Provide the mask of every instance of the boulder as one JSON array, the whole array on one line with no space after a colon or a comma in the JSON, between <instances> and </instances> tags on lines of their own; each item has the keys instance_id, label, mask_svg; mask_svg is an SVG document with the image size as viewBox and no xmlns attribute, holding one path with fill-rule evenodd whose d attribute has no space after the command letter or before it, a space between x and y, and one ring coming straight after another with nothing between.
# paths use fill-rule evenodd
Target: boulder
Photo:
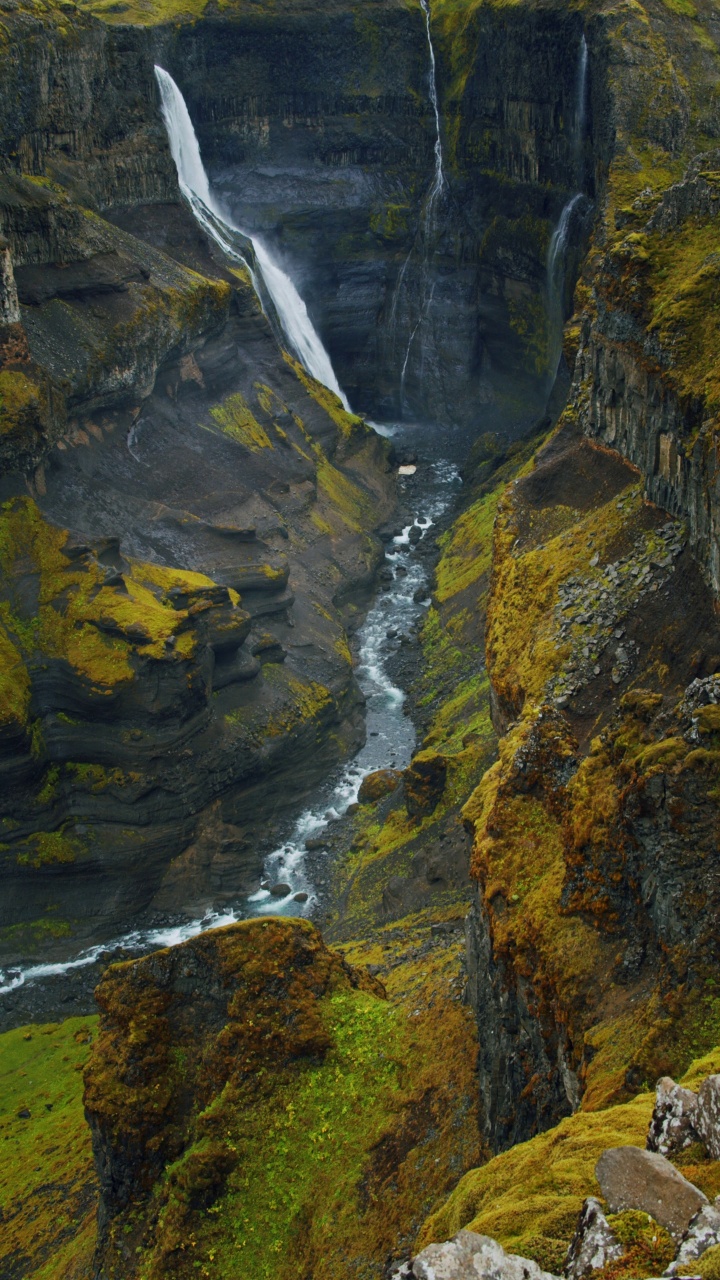
<instances>
[{"instance_id":1,"label":"boulder","mask_svg":"<svg viewBox=\"0 0 720 1280\"><path fill-rule=\"evenodd\" d=\"M648 1150L666 1155L682 1150L698 1139L697 1127L698 1095L674 1082L670 1077L662 1077L656 1084L656 1099L646 1144Z\"/></svg>"},{"instance_id":2,"label":"boulder","mask_svg":"<svg viewBox=\"0 0 720 1280\"><path fill-rule=\"evenodd\" d=\"M367 804L374 803L397 789L402 779L403 775L401 771L392 769L381 769L368 774L362 781L358 794L358 800L360 804Z\"/></svg>"},{"instance_id":3,"label":"boulder","mask_svg":"<svg viewBox=\"0 0 720 1280\"><path fill-rule=\"evenodd\" d=\"M676 1258L664 1274L671 1275L688 1272L694 1262L709 1249L720 1244L720 1195L712 1205L705 1205L693 1218L683 1239Z\"/></svg>"},{"instance_id":4,"label":"boulder","mask_svg":"<svg viewBox=\"0 0 720 1280\"><path fill-rule=\"evenodd\" d=\"M720 1159L720 1075L716 1074L709 1077L701 1084L698 1095L696 1126L699 1135L706 1148L708 1155L715 1160Z\"/></svg>"},{"instance_id":5,"label":"boulder","mask_svg":"<svg viewBox=\"0 0 720 1280\"><path fill-rule=\"evenodd\" d=\"M564 1273L568 1280L578 1280L593 1270L600 1269L623 1255L624 1249L613 1232L603 1213L600 1203L595 1197L589 1197L584 1202L578 1221L573 1239L568 1250L564 1266Z\"/></svg>"},{"instance_id":6,"label":"boulder","mask_svg":"<svg viewBox=\"0 0 720 1280\"><path fill-rule=\"evenodd\" d=\"M420 751L414 758L405 772L405 797L408 816L426 816L434 811L445 789L447 770L447 764L445 756L433 750Z\"/></svg>"},{"instance_id":7,"label":"boulder","mask_svg":"<svg viewBox=\"0 0 720 1280\"><path fill-rule=\"evenodd\" d=\"M270 887L270 893L273 897L282 898L288 896L291 892L291 888L290 884L283 882L278 882Z\"/></svg>"},{"instance_id":8,"label":"boulder","mask_svg":"<svg viewBox=\"0 0 720 1280\"><path fill-rule=\"evenodd\" d=\"M682 1238L695 1214L708 1203L707 1197L691 1183L662 1155L632 1146L609 1148L601 1156L596 1166L595 1174L611 1213L634 1209L646 1212L669 1231L678 1241Z\"/></svg>"},{"instance_id":9,"label":"boulder","mask_svg":"<svg viewBox=\"0 0 720 1280\"><path fill-rule=\"evenodd\" d=\"M439 1244L432 1244L425 1249L413 1260L409 1274L417 1280L553 1280L550 1273L544 1272L534 1261L512 1254L507 1254L500 1244L492 1238L462 1229L453 1239Z\"/></svg>"}]
</instances>

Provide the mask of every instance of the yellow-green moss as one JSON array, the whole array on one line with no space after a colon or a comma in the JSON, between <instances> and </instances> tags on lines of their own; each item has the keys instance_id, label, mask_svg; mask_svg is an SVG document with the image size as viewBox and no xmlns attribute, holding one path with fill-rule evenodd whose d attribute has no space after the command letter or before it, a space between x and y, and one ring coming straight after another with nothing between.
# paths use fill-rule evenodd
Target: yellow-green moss
<instances>
[{"instance_id":1,"label":"yellow-green moss","mask_svg":"<svg viewBox=\"0 0 720 1280\"><path fill-rule=\"evenodd\" d=\"M212 417L225 433L253 452L266 448L273 448L272 442L264 429L253 415L245 398L239 393L235 393L220 405L210 409Z\"/></svg>"},{"instance_id":2,"label":"yellow-green moss","mask_svg":"<svg viewBox=\"0 0 720 1280\"><path fill-rule=\"evenodd\" d=\"M702 1280L720 1280L720 1245L715 1245L709 1249L696 1261L679 1269L678 1275L687 1275L700 1276Z\"/></svg>"},{"instance_id":3,"label":"yellow-green moss","mask_svg":"<svg viewBox=\"0 0 720 1280\"><path fill-rule=\"evenodd\" d=\"M40 389L21 371L0 370L0 437L22 432L38 424L41 405Z\"/></svg>"},{"instance_id":4,"label":"yellow-green moss","mask_svg":"<svg viewBox=\"0 0 720 1280\"><path fill-rule=\"evenodd\" d=\"M30 678L19 647L13 644L4 627L0 624L0 724L8 724L14 721L22 724L26 721L30 700Z\"/></svg>"},{"instance_id":5,"label":"yellow-green moss","mask_svg":"<svg viewBox=\"0 0 720 1280\"><path fill-rule=\"evenodd\" d=\"M416 965L397 997L385 1001L366 974L350 972L307 922L267 919L208 934L195 943L225 982L228 1004L226 1025L176 1032L167 1017L167 991L154 985L169 957L162 952L138 972L130 963L110 970L97 994L106 1021L86 1078L86 1105L119 1143L155 1132L158 1116L172 1115L178 1088L191 1086L198 1105L189 1120L188 1145L166 1169L146 1206L141 1198L110 1227L118 1243L137 1246L137 1274L145 1280L166 1275L169 1257L178 1276L197 1274L251 1280L289 1280L301 1269L319 1280L331 1280L350 1258L359 1277L376 1276L388 1257L409 1247L425 1213L442 1199L463 1169L480 1156L474 1085L475 1044L472 1017L449 988L458 973L458 951L435 953L428 966ZM109 1246L107 1274L121 1276L124 1262Z\"/></svg>"},{"instance_id":6,"label":"yellow-green moss","mask_svg":"<svg viewBox=\"0 0 720 1280\"><path fill-rule=\"evenodd\" d=\"M75 863L87 849L84 843L76 837L69 835L64 831L36 833L27 841L28 847L25 852L18 854L17 859L18 865L31 867L37 869L44 866L65 863Z\"/></svg>"},{"instance_id":7,"label":"yellow-green moss","mask_svg":"<svg viewBox=\"0 0 720 1280\"><path fill-rule=\"evenodd\" d=\"M314 379L295 358L284 351L283 355L299 380L313 399L328 415L338 428L342 436L348 439L355 434L358 428L363 426L363 421L360 417L345 410L338 396L323 384Z\"/></svg>"},{"instance_id":8,"label":"yellow-green moss","mask_svg":"<svg viewBox=\"0 0 720 1280\"><path fill-rule=\"evenodd\" d=\"M74 1018L59 1024L26 1026L0 1035L0 1200L3 1206L3 1228L0 1234L0 1271L22 1265L17 1274L36 1280L80 1280L89 1273L95 1240L97 1188L89 1130L82 1112L82 1073L97 1023L97 1017ZM18 1116L24 1110L31 1112L28 1118Z\"/></svg>"},{"instance_id":9,"label":"yellow-green moss","mask_svg":"<svg viewBox=\"0 0 720 1280\"><path fill-rule=\"evenodd\" d=\"M124 591L104 585L105 570L93 560L70 560L63 552L68 532L48 524L31 498L17 498L0 507L0 568L3 580L0 596L0 646L6 658L0 684L0 706L7 720L27 715L29 682L25 664L39 655L66 659L75 670L99 689L109 688L134 679L133 652L147 658L167 658L166 640L176 636L175 655L190 659L197 643L195 631L187 628L187 610L175 610L165 596L172 586L191 587L214 585L207 577L135 562L124 576ZM21 576L32 575L36 584L36 611L29 612L26 597L20 600L15 586Z\"/></svg>"},{"instance_id":10,"label":"yellow-green moss","mask_svg":"<svg viewBox=\"0 0 720 1280\"><path fill-rule=\"evenodd\" d=\"M154 25L169 22L193 22L202 16L209 0L78 0L79 6L99 19L111 23L146 25Z\"/></svg>"},{"instance_id":11,"label":"yellow-green moss","mask_svg":"<svg viewBox=\"0 0 720 1280\"><path fill-rule=\"evenodd\" d=\"M580 1112L561 1121L556 1127L491 1159L486 1165L466 1175L440 1211L428 1219L421 1234L420 1244L446 1239L463 1228L491 1235L509 1250L538 1260L549 1247L568 1248L583 1200L590 1195L601 1196L594 1174L595 1166L602 1152L610 1147L628 1145L644 1147L655 1096L647 1092L626 1103L596 1113ZM660 1274L654 1269L670 1247L664 1232L654 1224L647 1240L644 1225L629 1215L619 1215L615 1222L622 1236L640 1246L631 1258L636 1270L619 1269L618 1275ZM717 1051L709 1057L693 1065L682 1082L692 1088L716 1067Z\"/></svg>"}]
</instances>

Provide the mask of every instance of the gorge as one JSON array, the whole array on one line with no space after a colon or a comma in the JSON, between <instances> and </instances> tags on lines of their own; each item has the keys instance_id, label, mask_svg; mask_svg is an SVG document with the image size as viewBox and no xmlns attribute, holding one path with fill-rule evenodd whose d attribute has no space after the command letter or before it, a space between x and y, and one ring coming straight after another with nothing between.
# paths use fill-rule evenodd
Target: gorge
<instances>
[{"instance_id":1,"label":"gorge","mask_svg":"<svg viewBox=\"0 0 720 1280\"><path fill-rule=\"evenodd\" d=\"M714 1278L720 1255L720 1110L718 770L720 755L717 505L720 17L711 0L516 0L315 0L0 0L0 869L0 1277L141 1280L201 1275L258 1280L467 1276L623 1280L671 1274ZM602 1171L625 1148L658 1157L707 1217L669 1226L640 1176L619 1201Z\"/></svg>"}]
</instances>

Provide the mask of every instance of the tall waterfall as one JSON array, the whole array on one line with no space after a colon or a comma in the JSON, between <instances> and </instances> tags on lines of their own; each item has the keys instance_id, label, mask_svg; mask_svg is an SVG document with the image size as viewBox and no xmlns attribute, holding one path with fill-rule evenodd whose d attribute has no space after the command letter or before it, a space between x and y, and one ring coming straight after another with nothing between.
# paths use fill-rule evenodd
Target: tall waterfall
<instances>
[{"instance_id":1,"label":"tall waterfall","mask_svg":"<svg viewBox=\"0 0 720 1280\"><path fill-rule=\"evenodd\" d=\"M435 54L431 31L431 16L429 0L420 0L425 20L430 69L429 82L429 94L435 120L434 169L432 182L425 200L421 228L422 266L420 303L415 323L411 328L401 368L400 389L401 411L404 398L405 381L412 348L418 333L422 345L423 335L422 331L430 310L435 287L428 294L428 283L431 236L435 226L436 206L445 186L443 162L441 119L437 86L437 71ZM395 291L390 316L390 324L393 331L396 325L398 301L402 292L407 270L415 249L413 245L401 271Z\"/></svg>"},{"instance_id":2,"label":"tall waterfall","mask_svg":"<svg viewBox=\"0 0 720 1280\"><path fill-rule=\"evenodd\" d=\"M350 406L339 385L328 354L309 317L306 306L291 280L274 259L261 239L251 236L230 222L213 197L202 161L197 138L184 98L171 76L157 64L155 70L161 98L161 108L171 151L177 170L180 188L199 223L224 253L250 266L253 285L262 305L262 283L273 304L289 346L310 374L334 392L349 412ZM254 254L256 271L246 262L236 244L238 234L251 243Z\"/></svg>"},{"instance_id":3,"label":"tall waterfall","mask_svg":"<svg viewBox=\"0 0 720 1280\"><path fill-rule=\"evenodd\" d=\"M419 0L424 13L430 64L430 98L434 113L436 130L436 138L434 149L435 167L433 181L426 202L425 217L427 225L431 225L434 215L435 206L445 184L442 147L441 124L437 86L437 77L435 53L431 33L431 18L429 0Z\"/></svg>"},{"instance_id":4,"label":"tall waterfall","mask_svg":"<svg viewBox=\"0 0 720 1280\"><path fill-rule=\"evenodd\" d=\"M586 198L580 193L573 196L563 207L558 223L552 235L548 249L546 269L547 281L547 303L549 336L548 369L548 379L551 384L556 376L562 348L562 335L564 319L564 293L566 254L572 214L575 207Z\"/></svg>"},{"instance_id":5,"label":"tall waterfall","mask_svg":"<svg viewBox=\"0 0 720 1280\"><path fill-rule=\"evenodd\" d=\"M582 193L577 193L568 200L562 210L549 244L546 265L546 285L549 339L548 346L548 381L551 386L556 376L561 353L564 318L564 290L567 247L573 211L585 198ZM580 43L576 87L576 101L573 152L575 175L578 185L583 186L583 147L586 117L588 51L587 41L583 32Z\"/></svg>"},{"instance_id":6,"label":"tall waterfall","mask_svg":"<svg viewBox=\"0 0 720 1280\"><path fill-rule=\"evenodd\" d=\"M588 48L584 32L581 38L577 78L577 90L575 124L574 155L576 174L579 185L582 185L583 177L583 148L586 118L587 90Z\"/></svg>"}]
</instances>

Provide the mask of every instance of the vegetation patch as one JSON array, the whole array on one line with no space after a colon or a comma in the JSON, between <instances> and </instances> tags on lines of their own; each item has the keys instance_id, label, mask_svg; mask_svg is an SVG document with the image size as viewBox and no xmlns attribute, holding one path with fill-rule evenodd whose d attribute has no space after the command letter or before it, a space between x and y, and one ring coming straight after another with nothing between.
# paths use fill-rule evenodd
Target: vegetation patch
<instances>
[{"instance_id":1,"label":"vegetation patch","mask_svg":"<svg viewBox=\"0 0 720 1280\"><path fill-rule=\"evenodd\" d=\"M0 1269L3 1273L43 1280L83 1280L90 1271L95 1240L98 1185L92 1158L90 1134L82 1112L82 1074L96 1031L97 1017L73 1018L58 1024L26 1026L0 1035L0 1200L3 1210L3 1227L0 1237Z\"/></svg>"},{"instance_id":2,"label":"vegetation patch","mask_svg":"<svg viewBox=\"0 0 720 1280\"><path fill-rule=\"evenodd\" d=\"M265 430L253 415L245 398L239 393L235 393L220 405L210 409L212 417L225 433L251 451L256 452L261 449L274 447Z\"/></svg>"},{"instance_id":3,"label":"vegetation patch","mask_svg":"<svg viewBox=\"0 0 720 1280\"><path fill-rule=\"evenodd\" d=\"M584 1199L591 1195L603 1200L593 1172L600 1156L609 1147L630 1145L644 1148L655 1094L641 1093L630 1102L593 1113L582 1111L564 1119L555 1127L494 1157L488 1163L464 1176L444 1207L426 1221L419 1241L423 1245L443 1240L464 1228L495 1237L507 1250L536 1260L543 1266L552 1259L556 1273L560 1271ZM628 1250L626 1256L602 1271L603 1276L630 1277L661 1275L677 1248L665 1231L645 1215L634 1211L612 1216L609 1221ZM715 1054L695 1062L681 1082L692 1088L715 1069Z\"/></svg>"}]
</instances>

